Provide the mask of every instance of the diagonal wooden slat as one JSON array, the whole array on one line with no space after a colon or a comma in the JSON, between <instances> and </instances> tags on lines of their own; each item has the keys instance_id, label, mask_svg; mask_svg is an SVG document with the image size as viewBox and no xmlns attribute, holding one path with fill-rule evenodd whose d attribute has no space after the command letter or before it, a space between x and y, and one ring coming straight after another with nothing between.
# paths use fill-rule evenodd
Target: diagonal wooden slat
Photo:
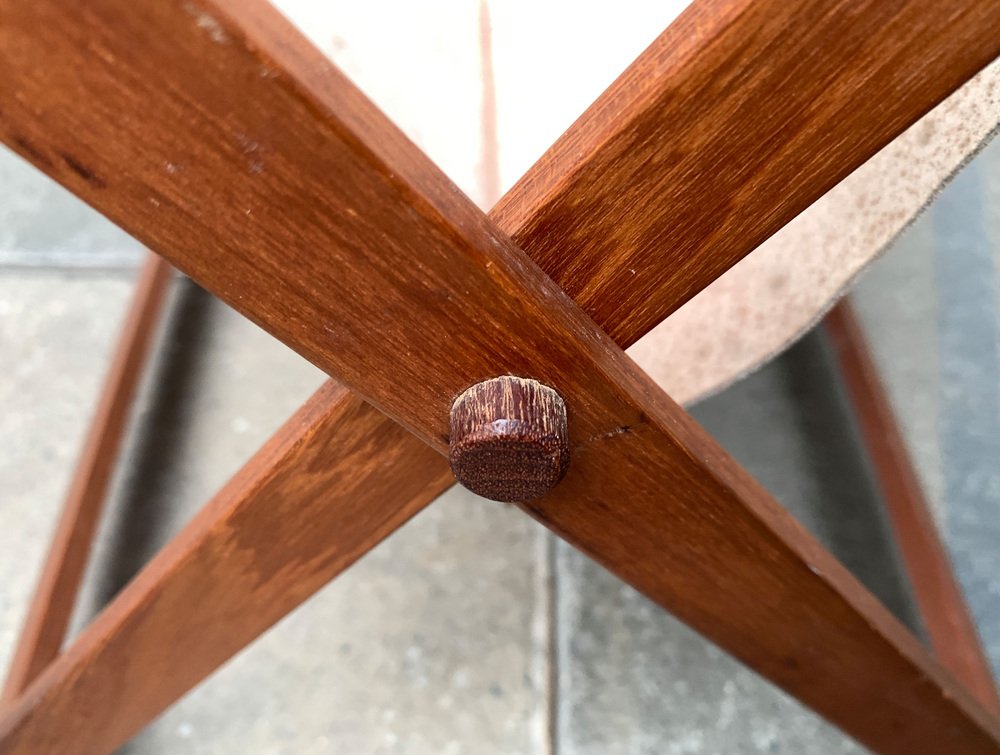
<instances>
[{"instance_id":1,"label":"diagonal wooden slat","mask_svg":"<svg viewBox=\"0 0 1000 755\"><path fill-rule=\"evenodd\" d=\"M125 430L133 397L142 374L142 367L151 345L171 276L170 266L157 255L149 254L141 272L125 323L65 502L64 507L9 670L0 702L12 700L58 654L63 642L117 455Z\"/></svg>"},{"instance_id":2,"label":"diagonal wooden slat","mask_svg":"<svg viewBox=\"0 0 1000 755\"><path fill-rule=\"evenodd\" d=\"M406 268L431 269L451 224L491 245L502 242L473 206L314 49L292 43L295 33L259 2L235 8L221 2L134 9L118 18L116 3L94 3L74 25L71 14L48 7L6 12L4 69L13 85L4 101L0 125L9 144L128 229L169 251L181 268L318 365L345 376L352 385L364 384L379 366L365 346L371 331L392 335L425 297L439 300L438 312L457 343L423 338L423 363L437 364L466 349L488 355L498 349L489 322L477 322L458 306L444 279L428 281L396 298L385 295L406 283ZM990 23L1000 12L994 3L964 0L935 17L935 6L913 0L920 23L901 11L892 24L924 30L930 17L940 27L934 56L903 37L902 53L889 54L877 70L930 57L939 67L933 95L924 88L909 106L911 121L1000 50ZM740 23L743 35L778 55L758 26L773 32L754 5L710 3L690 9L680 25L711 60ZM443 419L433 403L443 397L432 381L413 385L413 395L398 394L384 385L363 391L417 432L443 443ZM399 237L402 264L396 270L389 255L372 255L363 268L341 268L331 277L327 258L318 251L337 245L343 266L383 243L387 226L417 227L396 202L416 202L430 232ZM522 224L509 219L514 199L505 200L494 215L500 227L529 243L550 204L532 201L537 180L525 183L519 204L539 208ZM654 267L614 269L636 280L621 302L659 281L668 291L679 274L660 259ZM774 4L781 30L793 28L787 8L800 9L799 26L817 27L813 2ZM857 28L870 30L883 18L882 3L863 2L848 14ZM646 235L655 235L659 225L648 218L624 224L580 205L581 214ZM853 146L839 151L821 140L815 146L823 164L854 167ZM492 305L518 309L517 283L489 270L486 274L504 295ZM811 193L761 191L759 176L747 175L740 195L768 194L776 204L789 193L804 204ZM643 332L625 308L611 329L624 345ZM596 191L631 192L632 180L606 174L592 182ZM341 290L367 314L363 322L338 317ZM68 108L84 91L101 92L101 109ZM665 51L663 39L624 80L633 81ZM458 389L482 376L456 363L452 381ZM553 231L544 245L564 244L566 259L579 259L577 248ZM692 170L705 180L725 171L711 161ZM714 251L704 254L702 285L713 279ZM629 89L622 84L607 96L616 103L629 100ZM680 65L694 52L680 44L670 65ZM894 88L887 86L877 94L895 112ZM822 90L853 90L851 80L834 86L824 78ZM174 122L180 113L187 117L182 130L155 125ZM883 143L907 124L901 122L882 132ZM853 76L862 82L879 79L867 68ZM231 271L242 267L248 273L236 288ZM834 52L839 24L826 28ZM352 274L364 284L350 291L345 283ZM119 119L117 113L142 111L143 118ZM371 200L394 198L381 212ZM348 169L370 180L350 183ZM838 3L829 16L839 19L846 11ZM533 174L554 169L555 156ZM845 94L839 111L857 103ZM385 349L417 345L386 341ZM246 16L240 29L227 16ZM758 86L770 91L776 83L768 78ZM598 304L585 310L600 321ZM59 61L60 65L31 65L39 60ZM575 287L553 268L554 279ZM166 32L153 40L148 27ZM178 50L167 31L184 42ZM607 300L617 300L609 284ZM766 69L767 59L751 60Z\"/></svg>"},{"instance_id":3,"label":"diagonal wooden slat","mask_svg":"<svg viewBox=\"0 0 1000 755\"><path fill-rule=\"evenodd\" d=\"M885 696L837 671L834 662L810 668L820 675L806 686L792 664L778 664L784 646L772 637L754 637L769 614L819 642L832 640L837 663L871 661L901 695L887 702L899 721L916 710L924 716L913 736L968 737L967 746L993 749L982 713L944 679L911 639L826 554L811 551L811 542L661 394L644 380L566 299L453 192L449 185L336 76L320 78L312 54L273 42L282 25L258 8L249 43L220 11L208 15L189 5L139 10L120 26L152 51L148 64L117 45L107 29L96 35L105 65L82 71L70 66L70 90L115 87L114 64L135 67L135 78L103 100L121 106L143 98L145 82L171 70L155 62L166 52L143 33L144 23L182 33L167 36L200 62L193 110L176 91L142 117L146 127L177 110L200 115L183 124L205 157L198 176L175 187L152 172L127 174L117 188L94 165L113 166L130 152L125 135L136 125L105 121L87 126L109 129L114 157L89 153L87 163L70 151L52 149L72 108L48 110L56 122L8 140L26 140L35 159L140 235L164 246L176 243L175 258L210 277L217 291L325 366L352 367L339 359L365 356L357 340L365 334L347 327L324 339L315 333L325 323L347 324L325 314L350 311L365 299L376 323L388 324L415 311L427 315L428 332L388 330L376 356L409 354L386 372L411 379L405 400L393 395L391 381L367 389L438 446L449 399L463 369L482 370L485 363L547 377L565 393L579 426L575 433L587 462L582 477L573 472L556 494L570 496L577 518L542 505L534 511L665 605L701 596L681 614L711 635L869 741L888 741L892 715L874 720L872 702ZM276 215L264 219L265 233L251 238L224 206L217 226L199 217L215 191L232 199L262 199L246 209L267 212L269 199L307 224L289 229ZM755 560L770 555L790 573L764 571L787 587L769 598L812 596L816 604L789 605L786 616L765 599L739 622L730 615L764 566ZM741 573L675 576L663 567L693 568L680 556L686 547L699 552L713 533ZM295 127L272 153L280 169L266 177L261 145L242 127L267 124L277 111ZM43 8L24 11L58 56L80 57L67 30ZM484 352L465 355L452 374L437 374L442 338ZM221 71L232 84L255 81L263 98L237 101L218 85ZM155 164L169 135L152 131L136 166ZM676 552L664 548L662 518L679 513ZM87 9L89 22L115 20L111 2ZM38 125L38 115L15 97L16 123ZM926 678L949 690L950 702L918 687ZM629 481L629 492L593 485L605 478ZM859 634L836 634L826 621L840 618ZM223 52L191 36L181 13ZM289 262L299 264L294 282L280 275ZM497 311L483 314L476 299L485 295ZM511 337L511 344L484 344L490 334ZM838 713L834 696L857 691ZM346 161L308 150L320 143ZM348 197L349 188L370 218L361 217ZM623 500L618 511L607 505L612 492ZM628 564L632 554L647 556L646 564ZM663 509L648 508L662 489ZM455 318L454 301L464 304L463 318ZM556 364L539 363L542 354L556 356ZM688 506L693 498L707 505L704 511ZM227 140L233 137L244 149L234 152ZM158 219L142 200L165 212ZM704 518L708 532L690 528ZM335 298L327 307L316 301L320 296ZM260 179L249 182L235 166ZM178 215L196 227L177 225ZM428 300L441 308L427 314ZM333 211L317 218L318 206ZM544 310L551 321L536 322Z\"/></svg>"},{"instance_id":4,"label":"diagonal wooden slat","mask_svg":"<svg viewBox=\"0 0 1000 755\"><path fill-rule=\"evenodd\" d=\"M620 344L628 346L760 244L1000 54L1000 4L971 0L943 3L938 0L705 0L694 3L638 58L501 200L490 216Z\"/></svg>"},{"instance_id":5,"label":"diagonal wooden slat","mask_svg":"<svg viewBox=\"0 0 1000 755\"><path fill-rule=\"evenodd\" d=\"M851 303L846 297L827 314L823 321L884 501L921 615L937 657L989 710L1000 711L1000 696L972 617L907 450L905 442Z\"/></svg>"},{"instance_id":6,"label":"diagonal wooden slat","mask_svg":"<svg viewBox=\"0 0 1000 755\"><path fill-rule=\"evenodd\" d=\"M319 390L112 602L57 661L7 711L0 723L0 753L109 753L217 667L413 516L453 482L445 459L344 389L328 384Z\"/></svg>"}]
</instances>

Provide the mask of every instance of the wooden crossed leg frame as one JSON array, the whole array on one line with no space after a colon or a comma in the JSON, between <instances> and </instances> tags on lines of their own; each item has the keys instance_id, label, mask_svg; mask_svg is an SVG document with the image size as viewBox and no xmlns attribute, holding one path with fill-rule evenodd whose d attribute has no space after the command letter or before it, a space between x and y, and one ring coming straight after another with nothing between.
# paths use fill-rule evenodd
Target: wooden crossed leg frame
<instances>
[{"instance_id":1,"label":"wooden crossed leg frame","mask_svg":"<svg viewBox=\"0 0 1000 755\"><path fill-rule=\"evenodd\" d=\"M261 0L105 0L68 4L47 0L6 0L0 9L0 138L198 282L338 380L323 386L64 652L33 651L0 718L0 753L96 753L114 749L201 679L427 505L452 483L445 458L451 402L468 385L502 374L526 375L556 387L570 416L571 463L565 480L524 510L729 652L871 747L886 753L998 753L1000 725L991 691L975 697L622 352L1000 53L1000 4L987 0L697 0L615 83L486 217L316 50Z\"/></svg>"}]
</instances>

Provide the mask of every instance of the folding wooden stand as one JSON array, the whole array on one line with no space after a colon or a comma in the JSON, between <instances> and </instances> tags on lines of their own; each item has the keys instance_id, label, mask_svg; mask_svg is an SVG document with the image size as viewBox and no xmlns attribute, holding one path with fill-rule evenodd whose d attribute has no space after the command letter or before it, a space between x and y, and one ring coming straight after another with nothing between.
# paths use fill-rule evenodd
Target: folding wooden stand
<instances>
[{"instance_id":1,"label":"folding wooden stand","mask_svg":"<svg viewBox=\"0 0 1000 755\"><path fill-rule=\"evenodd\" d=\"M335 378L317 392L166 548L53 660L55 643L30 637L62 636L66 611L33 607L28 649L22 649L0 720L0 753L101 753L114 749L210 672L427 505L453 482L446 459L452 401L471 385L506 374L539 380L564 399L569 422L569 472L549 493L520 507L710 639L875 750L896 753L999 753L1000 729L995 693L950 663L947 669L622 352L999 54L1000 4L991 0L695 0L486 217L316 50L261 0L90 0L5 0L0 6L0 139L202 285ZM71 598L82 557L69 511L38 599L50 603Z\"/></svg>"}]
</instances>

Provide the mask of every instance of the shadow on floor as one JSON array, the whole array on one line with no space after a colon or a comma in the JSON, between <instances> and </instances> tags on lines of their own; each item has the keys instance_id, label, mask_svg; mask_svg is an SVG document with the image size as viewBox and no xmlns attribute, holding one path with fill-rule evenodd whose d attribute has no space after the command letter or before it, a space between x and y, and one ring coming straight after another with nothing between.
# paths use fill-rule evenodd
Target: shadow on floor
<instances>
[{"instance_id":1,"label":"shadow on floor","mask_svg":"<svg viewBox=\"0 0 1000 755\"><path fill-rule=\"evenodd\" d=\"M169 516L171 504L170 479L181 472L177 463L192 425L197 419L190 411L190 402L185 400L194 390L207 363L207 351L203 343L213 297L187 278L181 278L164 319L165 327L155 348L156 356L144 381L136 407L137 411L124 446L127 450L120 462L120 474L112 493L108 516L110 557L99 562L94 613L113 598L156 552L163 538L163 524Z\"/></svg>"},{"instance_id":2,"label":"shadow on floor","mask_svg":"<svg viewBox=\"0 0 1000 755\"><path fill-rule=\"evenodd\" d=\"M696 419L838 558L910 629L922 632L910 590L853 416L822 330L815 330L765 367L729 389L694 408Z\"/></svg>"}]
</instances>

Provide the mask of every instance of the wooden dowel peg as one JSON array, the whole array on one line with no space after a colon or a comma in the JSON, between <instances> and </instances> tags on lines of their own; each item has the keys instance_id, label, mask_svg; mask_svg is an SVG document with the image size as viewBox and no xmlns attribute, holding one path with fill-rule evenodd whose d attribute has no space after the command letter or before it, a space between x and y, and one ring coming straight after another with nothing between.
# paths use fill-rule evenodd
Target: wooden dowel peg
<instances>
[{"instance_id":1,"label":"wooden dowel peg","mask_svg":"<svg viewBox=\"0 0 1000 755\"><path fill-rule=\"evenodd\" d=\"M569 462L566 408L563 400L555 390L535 380L512 376L502 376L475 384L458 396L451 409L449 459L455 478L469 490L492 500L514 503L529 501L544 495L563 478Z\"/></svg>"}]
</instances>

